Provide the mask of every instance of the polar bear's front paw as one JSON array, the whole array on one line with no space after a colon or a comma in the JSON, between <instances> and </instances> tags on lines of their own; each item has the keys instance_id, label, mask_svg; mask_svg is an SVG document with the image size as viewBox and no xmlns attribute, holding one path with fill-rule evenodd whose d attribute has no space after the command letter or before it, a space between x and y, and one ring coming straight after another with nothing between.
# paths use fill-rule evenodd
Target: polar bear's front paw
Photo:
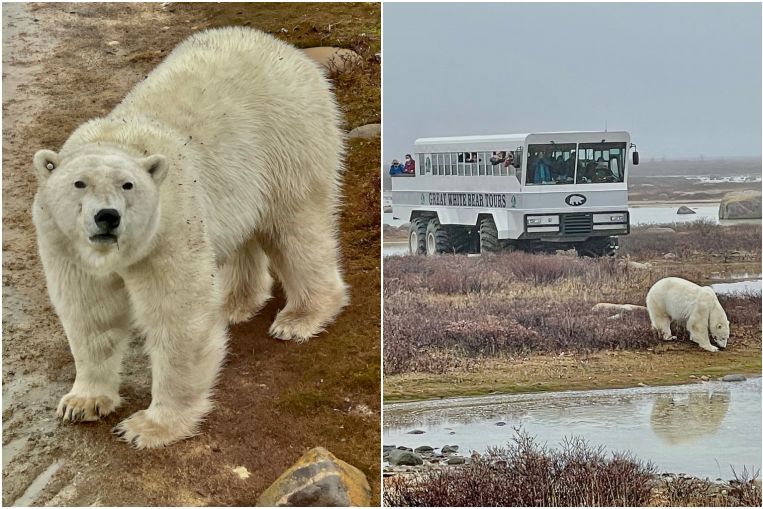
<instances>
[{"instance_id":1,"label":"polar bear's front paw","mask_svg":"<svg viewBox=\"0 0 763 509\"><path fill-rule=\"evenodd\" d=\"M308 312L295 310L285 309L279 312L269 330L270 334L277 339L286 340L292 340L298 342L302 342L318 334L323 331L323 320Z\"/></svg>"},{"instance_id":2,"label":"polar bear's front paw","mask_svg":"<svg viewBox=\"0 0 763 509\"><path fill-rule=\"evenodd\" d=\"M717 352L718 350L718 348L717 347L710 344L706 344L708 345L700 345L700 347L710 352Z\"/></svg>"},{"instance_id":3,"label":"polar bear's front paw","mask_svg":"<svg viewBox=\"0 0 763 509\"><path fill-rule=\"evenodd\" d=\"M193 433L189 432L185 432L176 426L172 426L158 421L150 416L147 410L141 410L121 422L112 429L112 433L116 435L119 440L127 442L137 449L162 447L191 436Z\"/></svg>"},{"instance_id":4,"label":"polar bear's front paw","mask_svg":"<svg viewBox=\"0 0 763 509\"><path fill-rule=\"evenodd\" d=\"M71 392L60 400L57 410L58 417L68 422L85 422L96 421L101 417L105 416L111 413L116 409L120 402L119 397L99 396L86 396Z\"/></svg>"}]
</instances>

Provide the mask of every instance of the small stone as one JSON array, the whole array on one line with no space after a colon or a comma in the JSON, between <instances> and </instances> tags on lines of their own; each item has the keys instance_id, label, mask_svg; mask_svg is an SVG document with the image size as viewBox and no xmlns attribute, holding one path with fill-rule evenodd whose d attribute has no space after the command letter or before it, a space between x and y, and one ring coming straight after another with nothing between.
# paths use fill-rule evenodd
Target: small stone
<instances>
[{"instance_id":1,"label":"small stone","mask_svg":"<svg viewBox=\"0 0 763 509\"><path fill-rule=\"evenodd\" d=\"M408 432L406 433L409 434L423 434L426 432L424 431L419 429L415 429Z\"/></svg>"},{"instance_id":2,"label":"small stone","mask_svg":"<svg viewBox=\"0 0 763 509\"><path fill-rule=\"evenodd\" d=\"M119 41L114 40L107 43L107 46L114 47L118 46L120 44Z\"/></svg>"},{"instance_id":3,"label":"small stone","mask_svg":"<svg viewBox=\"0 0 763 509\"><path fill-rule=\"evenodd\" d=\"M399 450L413 452L413 450L414 449L403 446L399 446L395 449Z\"/></svg>"},{"instance_id":4,"label":"small stone","mask_svg":"<svg viewBox=\"0 0 763 509\"><path fill-rule=\"evenodd\" d=\"M446 445L442 447L441 452L444 454L450 453L454 453L458 451L459 447L458 445Z\"/></svg>"},{"instance_id":5,"label":"small stone","mask_svg":"<svg viewBox=\"0 0 763 509\"><path fill-rule=\"evenodd\" d=\"M419 455L409 451L405 451L398 449L390 451L388 460L390 464L395 466L402 465L408 465L412 466L419 465L423 464L423 459Z\"/></svg>"},{"instance_id":6,"label":"small stone","mask_svg":"<svg viewBox=\"0 0 763 509\"><path fill-rule=\"evenodd\" d=\"M383 452L388 452L396 448L396 446L394 445L383 445Z\"/></svg>"},{"instance_id":7,"label":"small stone","mask_svg":"<svg viewBox=\"0 0 763 509\"><path fill-rule=\"evenodd\" d=\"M368 124L354 128L348 134L348 138L353 139L355 138L370 139L378 137L381 135L381 124L375 123L377 124Z\"/></svg>"},{"instance_id":8,"label":"small stone","mask_svg":"<svg viewBox=\"0 0 763 509\"><path fill-rule=\"evenodd\" d=\"M241 479L245 479L249 478L251 474L250 473L247 468L243 466L238 466L240 467L233 468L232 471Z\"/></svg>"},{"instance_id":9,"label":"small stone","mask_svg":"<svg viewBox=\"0 0 763 509\"><path fill-rule=\"evenodd\" d=\"M414 452L420 454L425 453L429 453L433 452L434 448L433 447L424 445L425 446L420 446L414 449Z\"/></svg>"},{"instance_id":10,"label":"small stone","mask_svg":"<svg viewBox=\"0 0 763 509\"><path fill-rule=\"evenodd\" d=\"M682 206L677 210L677 214L685 215L686 214L696 214L696 212L687 206Z\"/></svg>"},{"instance_id":11,"label":"small stone","mask_svg":"<svg viewBox=\"0 0 763 509\"><path fill-rule=\"evenodd\" d=\"M445 461L449 465L457 465L464 464L466 463L466 459L464 457L458 456L452 456Z\"/></svg>"},{"instance_id":12,"label":"small stone","mask_svg":"<svg viewBox=\"0 0 763 509\"><path fill-rule=\"evenodd\" d=\"M746 376L742 374L731 374L724 376L721 380L725 382L737 382L746 381Z\"/></svg>"},{"instance_id":13,"label":"small stone","mask_svg":"<svg viewBox=\"0 0 763 509\"><path fill-rule=\"evenodd\" d=\"M710 379L710 377L706 375L702 375L701 378L702 381L709 381Z\"/></svg>"},{"instance_id":14,"label":"small stone","mask_svg":"<svg viewBox=\"0 0 763 509\"><path fill-rule=\"evenodd\" d=\"M496 423L496 426L505 426L506 424L506 422L500 421Z\"/></svg>"},{"instance_id":15,"label":"small stone","mask_svg":"<svg viewBox=\"0 0 763 509\"><path fill-rule=\"evenodd\" d=\"M667 253L662 257L665 259L674 259L676 258L676 254L672 253Z\"/></svg>"}]
</instances>

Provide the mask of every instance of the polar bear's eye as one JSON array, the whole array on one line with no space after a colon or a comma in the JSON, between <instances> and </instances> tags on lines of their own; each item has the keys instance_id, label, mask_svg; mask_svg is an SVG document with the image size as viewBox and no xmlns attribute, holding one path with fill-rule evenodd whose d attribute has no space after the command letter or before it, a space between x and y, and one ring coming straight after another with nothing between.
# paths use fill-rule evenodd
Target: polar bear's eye
<instances>
[{"instance_id":1,"label":"polar bear's eye","mask_svg":"<svg viewBox=\"0 0 763 509\"><path fill-rule=\"evenodd\" d=\"M86 187L86 185L83 181L79 181L79 180L74 183L75 188L82 189Z\"/></svg>"},{"instance_id":2,"label":"polar bear's eye","mask_svg":"<svg viewBox=\"0 0 763 509\"><path fill-rule=\"evenodd\" d=\"M121 187L125 190L129 190L133 188L133 184L131 182L127 182Z\"/></svg>"}]
</instances>

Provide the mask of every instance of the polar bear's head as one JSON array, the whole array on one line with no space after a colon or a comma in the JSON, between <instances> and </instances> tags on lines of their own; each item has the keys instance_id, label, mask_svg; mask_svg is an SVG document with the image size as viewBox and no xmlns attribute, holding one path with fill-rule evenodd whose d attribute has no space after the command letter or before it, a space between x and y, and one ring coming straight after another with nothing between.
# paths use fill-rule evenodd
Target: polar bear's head
<instances>
[{"instance_id":1,"label":"polar bear's head","mask_svg":"<svg viewBox=\"0 0 763 509\"><path fill-rule=\"evenodd\" d=\"M722 349L726 348L728 339L730 335L730 323L724 310L719 302L715 293L712 288L708 288L712 293L712 297L714 301L709 316L708 323L708 327L712 343L716 346Z\"/></svg>"},{"instance_id":2,"label":"polar bear's head","mask_svg":"<svg viewBox=\"0 0 763 509\"><path fill-rule=\"evenodd\" d=\"M37 202L42 211L47 209L49 228L56 228L67 238L68 242L86 265L97 272L110 272L134 263L148 250L159 227L159 187L167 173L168 164L162 155L135 158L117 149L96 147L91 150L81 150L63 157L51 150L39 150L34 157L34 168L39 180Z\"/></svg>"}]
</instances>

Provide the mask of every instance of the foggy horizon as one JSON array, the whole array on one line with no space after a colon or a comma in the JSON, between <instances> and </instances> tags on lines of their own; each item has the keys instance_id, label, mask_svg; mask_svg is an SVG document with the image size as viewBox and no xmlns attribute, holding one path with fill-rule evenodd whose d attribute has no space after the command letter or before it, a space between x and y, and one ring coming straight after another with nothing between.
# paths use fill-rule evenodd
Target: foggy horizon
<instances>
[{"instance_id":1,"label":"foggy horizon","mask_svg":"<svg viewBox=\"0 0 763 509\"><path fill-rule=\"evenodd\" d=\"M563 131L629 131L644 162L669 160L761 159L761 4L411 4L393 3L384 5L383 159L385 163L411 152L415 138L429 137Z\"/></svg>"}]
</instances>

